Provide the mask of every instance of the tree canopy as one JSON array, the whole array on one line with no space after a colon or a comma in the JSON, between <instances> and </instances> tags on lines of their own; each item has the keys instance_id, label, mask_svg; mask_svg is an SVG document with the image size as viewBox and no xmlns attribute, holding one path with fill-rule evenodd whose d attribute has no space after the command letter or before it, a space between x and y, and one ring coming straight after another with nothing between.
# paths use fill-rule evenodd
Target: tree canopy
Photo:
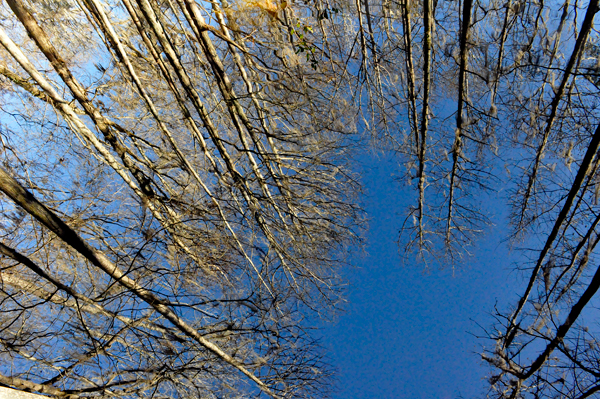
<instances>
[{"instance_id":1,"label":"tree canopy","mask_svg":"<svg viewBox=\"0 0 600 399\"><path fill-rule=\"evenodd\" d=\"M70 0L9 0L0 4L0 190L1 224L0 255L0 385L65 398L325 397L333 372L312 332L318 318L334 312L343 292L338 272L360 241L366 218L360 208L361 180L354 165L360 146L369 145L397 156L404 191L412 204L398 221L398 243L405 256L422 264L458 267L489 224L507 223L506 239L513 246L526 246L519 268L527 280L517 304L500 303L481 351L490 366L489 398L586 398L600 390L598 335L586 325L595 318L591 300L600 286L600 270L597 266L600 127L597 115L600 61L596 20L598 0L588 2L393 0L320 1ZM495 205L510 214L506 223L483 203L501 188L510 194Z\"/></svg>"}]
</instances>

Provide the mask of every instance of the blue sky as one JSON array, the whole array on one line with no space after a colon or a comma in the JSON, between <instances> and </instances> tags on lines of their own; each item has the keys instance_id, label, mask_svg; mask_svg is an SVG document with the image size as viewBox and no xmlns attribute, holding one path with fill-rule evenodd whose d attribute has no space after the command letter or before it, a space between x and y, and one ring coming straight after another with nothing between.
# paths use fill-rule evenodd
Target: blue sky
<instances>
[{"instance_id":1,"label":"blue sky","mask_svg":"<svg viewBox=\"0 0 600 399\"><path fill-rule=\"evenodd\" d=\"M512 270L512 259L517 253L508 251L507 245L501 243L502 225L492 226L481 240L472 258L466 259L461 267L440 269L436 267L425 270L423 265L406 262L398 253L397 236L407 199L401 184L394 180L393 172L401 169L392 158L369 156L364 160L363 182L367 191L365 206L370 219L366 255L353 257L354 268L345 269L345 277L349 283L346 310L339 315L334 324L326 327L323 343L330 352L331 362L338 368L338 383L334 399L399 398L467 398L480 396L486 390L485 378L489 370L479 357L483 345L491 346L491 342L473 336L484 334L478 324L487 328L493 324L492 312L496 302L501 310L514 303L522 278Z\"/></svg>"}]
</instances>

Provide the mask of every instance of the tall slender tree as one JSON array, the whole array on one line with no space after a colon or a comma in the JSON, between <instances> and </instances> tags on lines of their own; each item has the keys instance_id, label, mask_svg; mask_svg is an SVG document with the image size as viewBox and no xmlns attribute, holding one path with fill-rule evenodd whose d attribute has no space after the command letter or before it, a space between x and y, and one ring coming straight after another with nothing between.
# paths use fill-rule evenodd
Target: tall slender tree
<instances>
[{"instance_id":1,"label":"tall slender tree","mask_svg":"<svg viewBox=\"0 0 600 399\"><path fill-rule=\"evenodd\" d=\"M310 319L334 307L340 294L336 272L361 220L352 193L360 188L347 163L354 139L368 139L394 153L405 167L406 195L412 202L399 226L401 247L424 262L457 265L490 222L508 226L507 240L515 245L527 239L522 268L526 283L514 307L502 304L483 356L491 366L489 397L589 397L598 392L598 335L587 325L598 286L596 245L598 241L599 49L595 25L599 2L469 1L316 1L309 4L279 1L108 0L8 1L0 6L2 191L0 346L5 366L0 368L0 384L61 397L313 396L325 392L330 371L309 331ZM493 202L510 214L508 221L498 220L486 203L501 191L509 194Z\"/></svg>"},{"instance_id":2,"label":"tall slender tree","mask_svg":"<svg viewBox=\"0 0 600 399\"><path fill-rule=\"evenodd\" d=\"M311 65L330 27L322 22L320 35L311 29L320 19L296 17L304 9L283 3L229 4L153 0L34 2L12 0L1 5L2 83L2 167L0 173L3 211L0 342L0 384L60 397L246 397L250 396L303 397L324 394L330 370L309 330L313 320L335 307L339 292L336 270L345 258L344 250L354 239L359 213L350 194L356 185L344 164L349 107L334 95L345 80ZM338 55L329 59L334 68Z\"/></svg>"}]
</instances>

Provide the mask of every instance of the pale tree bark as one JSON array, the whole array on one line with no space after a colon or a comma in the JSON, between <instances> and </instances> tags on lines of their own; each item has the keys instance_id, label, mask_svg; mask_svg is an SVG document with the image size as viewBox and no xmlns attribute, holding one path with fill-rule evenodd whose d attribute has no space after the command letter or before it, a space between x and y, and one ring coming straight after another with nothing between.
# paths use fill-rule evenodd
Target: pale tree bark
<instances>
[{"instance_id":1,"label":"pale tree bark","mask_svg":"<svg viewBox=\"0 0 600 399\"><path fill-rule=\"evenodd\" d=\"M132 397L150 392L157 397L258 394L277 397L301 397L324 389L329 370L320 355L321 349L302 326L303 311L320 313L336 304L339 291L335 277L341 247L356 237L350 226L359 213L347 189L356 185L338 161L339 132L330 129L347 110L338 112L329 89L344 83L306 74L302 67L291 73L268 51L246 45L246 34L206 24L201 6L191 2L126 1L110 3L92 0L63 5L65 12L74 12L76 24L88 23L98 36L86 45L98 52L98 63L83 72L68 51L70 25L42 17L45 5L16 1L8 3L19 28L0 31L0 39L7 56L0 73L11 86L11 95L35 100L28 112L35 116L41 143L49 143L48 164L36 169L41 162L21 162L32 154L16 152L8 143L20 141L19 133L6 136L5 168L23 177L42 209L57 218L53 226L13 211L19 220L2 237L6 280L0 299L6 306L0 352L5 357L13 356L14 377L42 386L64 387L68 395L107 395ZM38 333L24 338L19 331L31 330L34 319L57 329L52 339ZM57 225L77 245L68 248L55 237ZM110 186L95 193L91 187L94 173ZM69 346L70 362L59 354L66 341L76 343ZM56 187L49 187L46 171L54 170ZM55 124L56 132L45 137L45 124ZM60 168L68 163L82 169L72 172ZM120 3L126 15L110 11ZM278 86L302 86L302 93ZM280 97L265 95L265 84ZM298 101L311 105L308 114ZM86 78L97 72L97 82ZM280 83L273 80L274 74L281 74ZM71 279L65 270L76 270Z\"/></svg>"},{"instance_id":2,"label":"pale tree bark","mask_svg":"<svg viewBox=\"0 0 600 399\"><path fill-rule=\"evenodd\" d=\"M0 189L11 199L39 221L43 225L59 237L97 267L101 269L115 280L147 303L182 332L216 355L225 362L236 368L253 381L263 390L271 396L276 397L263 382L236 360L206 339L184 321L169 307L169 303L142 287L130 278L105 256L91 247L74 231L53 213L38 201L4 170L0 170Z\"/></svg>"}]
</instances>

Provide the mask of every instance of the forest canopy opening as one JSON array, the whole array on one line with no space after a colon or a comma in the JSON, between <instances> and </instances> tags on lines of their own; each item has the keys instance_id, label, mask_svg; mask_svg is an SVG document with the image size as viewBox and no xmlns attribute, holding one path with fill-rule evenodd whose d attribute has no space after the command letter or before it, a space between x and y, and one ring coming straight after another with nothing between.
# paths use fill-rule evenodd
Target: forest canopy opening
<instances>
[{"instance_id":1,"label":"forest canopy opening","mask_svg":"<svg viewBox=\"0 0 600 399\"><path fill-rule=\"evenodd\" d=\"M311 2L156 0L8 0L0 4L0 204L0 384L55 397L183 398L188 397L324 397L330 390L333 370L312 331L318 317L329 317L342 300L343 284L338 273L360 241L366 218L361 208L360 146L368 145L395 155L408 206L397 220L400 249L413 264L458 267L492 223L505 223L511 227L504 238L512 244L535 242L523 254L524 291L516 302L499 304L482 353L491 368L489 398L589 397L600 390L597 335L585 324L598 288L599 150L598 90L600 58L596 0L587 2L487 1L315 1ZM483 202L501 189L509 193L496 207L509 209L509 221L500 221Z\"/></svg>"}]
</instances>

